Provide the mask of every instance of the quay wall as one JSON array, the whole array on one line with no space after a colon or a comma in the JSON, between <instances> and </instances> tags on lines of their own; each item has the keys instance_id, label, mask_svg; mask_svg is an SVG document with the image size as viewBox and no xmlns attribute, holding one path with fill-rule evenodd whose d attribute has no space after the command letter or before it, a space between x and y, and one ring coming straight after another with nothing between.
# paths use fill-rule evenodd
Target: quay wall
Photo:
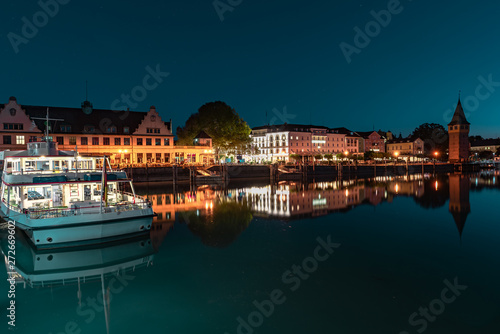
<instances>
[{"instance_id":1,"label":"quay wall","mask_svg":"<svg viewBox=\"0 0 500 334\"><path fill-rule=\"evenodd\" d=\"M478 171L479 165L463 164L457 171L457 166L453 164L432 164L366 165L343 165L289 166L277 168L276 166L266 165L216 165L205 169L225 180L241 180L263 178L268 178L276 180L296 180L306 178L320 177L329 178L362 177L389 176L424 173L451 173L455 171L469 172ZM129 177L136 182L174 182L174 174L176 174L175 182L179 183L190 182L194 168L203 168L201 167L179 167L170 166L168 167L129 167L124 169ZM203 180L197 180L200 184L204 182ZM283 173L283 171L289 171L289 173Z\"/></svg>"}]
</instances>

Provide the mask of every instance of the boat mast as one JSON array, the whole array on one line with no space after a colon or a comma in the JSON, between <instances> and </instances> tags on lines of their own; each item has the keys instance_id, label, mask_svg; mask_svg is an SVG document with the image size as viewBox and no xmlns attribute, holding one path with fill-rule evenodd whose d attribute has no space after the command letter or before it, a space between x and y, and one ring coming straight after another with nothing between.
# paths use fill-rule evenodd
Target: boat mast
<instances>
[{"instance_id":1,"label":"boat mast","mask_svg":"<svg viewBox=\"0 0 500 334\"><path fill-rule=\"evenodd\" d=\"M101 181L102 179L101 188L101 197L100 212L102 215L103 211L103 202L105 207L106 205L107 207L107 196L106 192L107 184L106 162L106 155L104 155L103 159L102 174Z\"/></svg>"}]
</instances>

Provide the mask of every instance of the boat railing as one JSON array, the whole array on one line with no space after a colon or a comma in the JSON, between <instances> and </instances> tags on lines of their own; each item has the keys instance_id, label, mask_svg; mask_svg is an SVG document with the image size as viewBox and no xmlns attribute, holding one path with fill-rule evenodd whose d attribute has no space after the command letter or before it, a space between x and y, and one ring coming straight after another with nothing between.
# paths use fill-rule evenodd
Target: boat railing
<instances>
[{"instance_id":1,"label":"boat railing","mask_svg":"<svg viewBox=\"0 0 500 334\"><path fill-rule=\"evenodd\" d=\"M4 199L2 199L2 201L7 208L12 211L19 212L17 213L22 213L22 209L19 206L10 204L11 203L6 203L8 202Z\"/></svg>"},{"instance_id":2,"label":"boat railing","mask_svg":"<svg viewBox=\"0 0 500 334\"><path fill-rule=\"evenodd\" d=\"M100 212L100 205L94 206L77 206L70 208L38 209L33 210L31 209L24 209L23 212L27 215L29 219L44 219L51 218L68 217L77 215L88 214L95 214ZM146 209L150 207L149 203L145 201L141 202L137 201L135 203L129 202L122 202L109 205L102 207L102 213L122 212Z\"/></svg>"},{"instance_id":3,"label":"boat railing","mask_svg":"<svg viewBox=\"0 0 500 334\"><path fill-rule=\"evenodd\" d=\"M3 171L8 175L22 175L43 174L47 174L70 173L102 173L102 169L60 169L58 170L32 170L10 171ZM108 173L119 172L123 172L123 169L110 169L106 172Z\"/></svg>"}]
</instances>

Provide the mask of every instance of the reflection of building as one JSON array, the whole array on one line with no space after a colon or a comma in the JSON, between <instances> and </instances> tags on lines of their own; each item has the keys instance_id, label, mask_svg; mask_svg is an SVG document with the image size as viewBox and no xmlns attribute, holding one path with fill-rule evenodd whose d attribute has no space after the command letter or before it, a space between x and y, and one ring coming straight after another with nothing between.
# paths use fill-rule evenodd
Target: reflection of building
<instances>
[{"instance_id":1,"label":"reflection of building","mask_svg":"<svg viewBox=\"0 0 500 334\"><path fill-rule=\"evenodd\" d=\"M319 216L328 214L329 212L346 210L351 208L352 206L360 204L363 199L360 195L361 186L353 186L340 189L336 182L332 182L330 189L312 189L296 190L288 185L257 187L243 189L244 195L251 205L255 215L270 217L285 218L297 218L307 216Z\"/></svg>"},{"instance_id":2,"label":"reflection of building","mask_svg":"<svg viewBox=\"0 0 500 334\"><path fill-rule=\"evenodd\" d=\"M469 195L470 187L470 180L468 176L460 174L451 174L449 177L450 200L449 205L449 211L452 215L460 235L461 237L467 217L471 210L470 209Z\"/></svg>"},{"instance_id":3,"label":"reflection of building","mask_svg":"<svg viewBox=\"0 0 500 334\"><path fill-rule=\"evenodd\" d=\"M189 212L187 211L199 210L201 215L213 209L215 197L214 193L209 187L201 187L195 192L179 192L175 194L158 194L148 195L148 199L152 202L153 210L157 215L153 221L153 229L156 223L175 222L176 218L176 213Z\"/></svg>"},{"instance_id":4,"label":"reflection of building","mask_svg":"<svg viewBox=\"0 0 500 334\"><path fill-rule=\"evenodd\" d=\"M72 108L19 105L15 97L11 97L7 105L0 104L0 130L2 134L0 140L0 150L23 150L28 142L36 141L36 137L41 137L47 126L51 135L61 150L74 150L76 146L81 155L108 155L113 163L150 163L195 162L209 162L212 158L211 140L205 133L201 133L195 139L194 146L174 146L174 137L172 133L172 121L164 122L154 106L147 112L92 109L88 103L85 108ZM51 119L47 125L44 119L48 111Z\"/></svg>"},{"instance_id":5,"label":"reflection of building","mask_svg":"<svg viewBox=\"0 0 500 334\"><path fill-rule=\"evenodd\" d=\"M469 156L469 137L468 139L470 124L467 120L462 107L461 103L459 99L455 112L451 121L448 125L449 141L449 161L455 163L453 162L458 162L467 161Z\"/></svg>"}]
</instances>

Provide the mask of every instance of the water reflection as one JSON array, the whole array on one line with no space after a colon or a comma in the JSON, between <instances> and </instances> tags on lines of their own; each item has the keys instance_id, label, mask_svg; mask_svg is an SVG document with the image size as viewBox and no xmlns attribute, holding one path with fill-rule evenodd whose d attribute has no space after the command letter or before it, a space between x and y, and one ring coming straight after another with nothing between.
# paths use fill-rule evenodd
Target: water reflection
<instances>
[{"instance_id":1,"label":"water reflection","mask_svg":"<svg viewBox=\"0 0 500 334\"><path fill-rule=\"evenodd\" d=\"M467 217L470 212L469 191L474 191L489 187L499 187L498 182L499 171L490 171L471 175L454 174L444 175L421 174L400 176L383 176L370 179L359 179L304 184L299 182L282 182L275 184L233 186L225 189L215 186L205 186L187 189L159 188L150 188L146 185L138 186L138 191L149 197L158 216L155 222L176 222L176 213L179 222L188 222L190 231L201 238L203 243L217 247L227 246L247 227L252 215L244 210L248 204L254 216L270 219L280 219L287 220L321 216L338 212L346 212L360 205L368 205L377 206L385 202L391 203L396 197L411 197L421 208L432 209L443 207L449 200L449 211L455 221L460 237L463 231Z\"/></svg>"},{"instance_id":2,"label":"water reflection","mask_svg":"<svg viewBox=\"0 0 500 334\"><path fill-rule=\"evenodd\" d=\"M15 231L15 264L9 263L7 255L9 250L6 235L2 235L1 242L1 250L4 257L8 280L13 281L17 288L32 288L39 293L41 289L50 289L51 293L55 289L63 288L67 297L73 295L74 305L72 301L66 307L70 309L75 308L75 314L81 317L82 323L91 323L99 312L104 312L105 324L95 324L97 328L106 328L106 333L110 332L111 297L121 292L140 271L149 267L153 264L154 256L170 227L162 228L165 224L158 222L149 234L143 234L136 237L94 246L74 247L41 250L36 248L22 231ZM95 283L101 287L97 290L88 288L84 294L84 286L88 285L96 287ZM78 329L79 324L75 321L66 326ZM104 332L100 329L97 332Z\"/></svg>"},{"instance_id":3,"label":"water reflection","mask_svg":"<svg viewBox=\"0 0 500 334\"><path fill-rule=\"evenodd\" d=\"M208 246L221 248L226 247L232 243L248 226L253 218L251 209L246 201L239 202L235 201L225 201L216 204L214 208L205 215L199 215L199 212L194 212L184 215L184 219L188 224L189 230L195 235L201 238L201 241Z\"/></svg>"}]
</instances>

